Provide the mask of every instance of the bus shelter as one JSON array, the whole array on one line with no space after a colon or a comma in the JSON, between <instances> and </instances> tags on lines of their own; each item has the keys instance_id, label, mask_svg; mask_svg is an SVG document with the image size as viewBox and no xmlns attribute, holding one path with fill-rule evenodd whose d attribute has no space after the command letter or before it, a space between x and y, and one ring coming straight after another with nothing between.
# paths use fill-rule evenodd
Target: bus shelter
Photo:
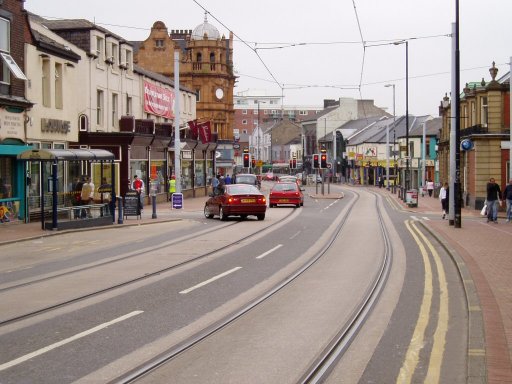
<instances>
[{"instance_id":1,"label":"bus shelter","mask_svg":"<svg viewBox=\"0 0 512 384\"><path fill-rule=\"evenodd\" d=\"M44 167L41 167L41 180L48 178L48 184L46 188L43 184L40 189L40 208L42 229L50 229L54 230L80 226L103 225L107 223L113 224L113 211L110 216L96 222L90 221L87 225L85 222L65 225L64 223L59 224L58 219L59 215L58 198L58 175L57 168L59 162L82 161L105 163L109 163L113 164L115 157L111 152L101 149L29 149L18 154L16 159L27 162L51 162L51 175L45 175ZM52 200L51 209L51 223L45 225L45 206L44 199L46 189L51 195ZM111 180L115 180L115 167L111 165Z\"/></svg>"}]
</instances>

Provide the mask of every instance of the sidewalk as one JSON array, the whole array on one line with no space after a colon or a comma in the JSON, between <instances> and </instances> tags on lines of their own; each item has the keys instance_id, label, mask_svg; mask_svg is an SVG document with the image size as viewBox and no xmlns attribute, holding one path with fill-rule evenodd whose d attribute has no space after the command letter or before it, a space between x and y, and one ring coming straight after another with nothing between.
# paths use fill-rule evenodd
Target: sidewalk
<instances>
[{"instance_id":1,"label":"sidewalk","mask_svg":"<svg viewBox=\"0 0 512 384\"><path fill-rule=\"evenodd\" d=\"M504 211L499 213L498 224L488 223L486 216L481 216L478 210L462 208L461 229L449 224L449 219L442 220L441 204L438 198L418 196L418 207L410 208L395 194L381 188L381 194L391 196L398 205L418 218L425 214L434 214L438 217L423 222L446 247L454 253L454 259L461 273L470 301L469 305L470 327L469 341L470 345L470 355L485 357L488 383L512 383L512 308L510 279L512 275L512 223L506 223ZM474 348L475 336L474 332L478 333L479 324L471 324L471 318L480 313L484 323L484 332L481 349ZM475 301L471 302L472 291ZM475 372L475 377L480 375Z\"/></svg>"},{"instance_id":2,"label":"sidewalk","mask_svg":"<svg viewBox=\"0 0 512 384\"><path fill-rule=\"evenodd\" d=\"M107 228L117 228L125 226L143 225L169 221L180 220L180 216L183 212L198 211L202 212L207 197L201 197L197 198L192 198L184 199L182 209L171 209L171 202L160 203L156 205L156 218L152 218L153 214L152 205L145 206L140 219L132 215L127 218L123 218L123 224L118 224L117 211L115 221L112 226L103 226L69 230L58 230L54 231L48 230L43 230L40 220L29 223L25 223L21 221L16 221L0 224L0 245L36 238L50 236L70 232L93 230L99 230Z\"/></svg>"}]
</instances>

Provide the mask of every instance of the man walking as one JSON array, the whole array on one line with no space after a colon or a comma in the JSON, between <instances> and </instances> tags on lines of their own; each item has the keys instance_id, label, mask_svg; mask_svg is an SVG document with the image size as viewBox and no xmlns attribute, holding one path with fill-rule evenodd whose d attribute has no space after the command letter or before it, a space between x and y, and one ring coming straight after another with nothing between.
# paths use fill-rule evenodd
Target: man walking
<instances>
[{"instance_id":1,"label":"man walking","mask_svg":"<svg viewBox=\"0 0 512 384\"><path fill-rule=\"evenodd\" d=\"M509 223L512 221L512 179L511 177L508 184L505 188L503 194L503 198L506 202L506 206L507 208L506 212L507 218L506 222Z\"/></svg>"},{"instance_id":2,"label":"man walking","mask_svg":"<svg viewBox=\"0 0 512 384\"><path fill-rule=\"evenodd\" d=\"M501 190L498 184L496 183L494 178L490 178L489 183L487 183L487 189L486 187L487 193L486 199L487 207L487 222L491 221L497 223L499 204L501 194Z\"/></svg>"}]
</instances>

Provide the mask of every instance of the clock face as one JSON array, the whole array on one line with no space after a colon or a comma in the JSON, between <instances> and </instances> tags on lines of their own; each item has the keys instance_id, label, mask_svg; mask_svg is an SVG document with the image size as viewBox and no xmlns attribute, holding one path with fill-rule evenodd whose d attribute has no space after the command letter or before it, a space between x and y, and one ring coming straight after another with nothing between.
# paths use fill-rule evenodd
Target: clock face
<instances>
[{"instance_id":1,"label":"clock face","mask_svg":"<svg viewBox=\"0 0 512 384\"><path fill-rule=\"evenodd\" d=\"M216 98L220 100L221 99L223 98L224 94L223 90L221 88L217 88L215 92L215 94Z\"/></svg>"}]
</instances>

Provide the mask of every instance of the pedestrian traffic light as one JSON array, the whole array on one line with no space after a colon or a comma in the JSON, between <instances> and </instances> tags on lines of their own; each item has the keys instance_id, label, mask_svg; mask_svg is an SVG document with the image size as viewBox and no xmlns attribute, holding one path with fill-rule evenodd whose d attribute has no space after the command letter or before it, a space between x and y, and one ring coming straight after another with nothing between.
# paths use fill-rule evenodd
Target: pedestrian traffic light
<instances>
[{"instance_id":1,"label":"pedestrian traffic light","mask_svg":"<svg viewBox=\"0 0 512 384\"><path fill-rule=\"evenodd\" d=\"M289 162L289 168L292 169L296 169L297 167L297 160L295 159L290 159Z\"/></svg>"},{"instance_id":2,"label":"pedestrian traffic light","mask_svg":"<svg viewBox=\"0 0 512 384\"><path fill-rule=\"evenodd\" d=\"M320 168L319 158L319 154L313 154L313 168L316 169Z\"/></svg>"},{"instance_id":3,"label":"pedestrian traffic light","mask_svg":"<svg viewBox=\"0 0 512 384\"><path fill-rule=\"evenodd\" d=\"M327 155L326 153L322 153L320 156L320 168L325 169L327 168Z\"/></svg>"},{"instance_id":4,"label":"pedestrian traffic light","mask_svg":"<svg viewBox=\"0 0 512 384\"><path fill-rule=\"evenodd\" d=\"M243 164L244 168L249 168L250 164L250 154L248 153L243 153Z\"/></svg>"},{"instance_id":5,"label":"pedestrian traffic light","mask_svg":"<svg viewBox=\"0 0 512 384\"><path fill-rule=\"evenodd\" d=\"M251 160L252 168L256 168L256 161L254 158Z\"/></svg>"}]
</instances>

